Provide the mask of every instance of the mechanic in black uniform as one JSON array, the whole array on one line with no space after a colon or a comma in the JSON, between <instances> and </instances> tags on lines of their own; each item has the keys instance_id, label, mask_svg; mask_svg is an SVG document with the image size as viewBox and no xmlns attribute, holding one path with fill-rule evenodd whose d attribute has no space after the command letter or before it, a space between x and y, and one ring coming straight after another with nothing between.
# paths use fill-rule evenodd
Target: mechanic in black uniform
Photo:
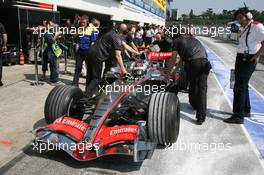
<instances>
[{"instance_id":1,"label":"mechanic in black uniform","mask_svg":"<svg viewBox=\"0 0 264 175\"><path fill-rule=\"evenodd\" d=\"M173 50L177 51L182 61L184 61L188 68L187 72L189 79L190 83L189 92L189 101L193 108L197 110L196 114L197 124L200 125L204 122L206 118L207 104L207 80L208 76L211 66L207 58L207 54L205 49L201 43L195 38L191 36L179 35L173 40L172 49Z\"/></svg>"},{"instance_id":2,"label":"mechanic in black uniform","mask_svg":"<svg viewBox=\"0 0 264 175\"><path fill-rule=\"evenodd\" d=\"M87 97L92 97L93 93L95 93L101 80L102 69L103 63L104 62L111 59L114 57L116 62L119 66L121 71L122 76L126 75L128 73L127 72L123 63L123 60L121 54L122 46L124 42L122 38L127 32L127 25L123 23L121 23L116 30L113 30L109 32L102 36L99 40L95 42L96 43L90 47L88 54L87 64L88 66L87 70L86 85L86 91L85 93Z\"/></svg>"},{"instance_id":3,"label":"mechanic in black uniform","mask_svg":"<svg viewBox=\"0 0 264 175\"><path fill-rule=\"evenodd\" d=\"M128 28L128 32L125 38L126 43L136 51L138 52L138 50L135 43L136 43L135 40L136 27L134 25L130 25Z\"/></svg>"},{"instance_id":4,"label":"mechanic in black uniform","mask_svg":"<svg viewBox=\"0 0 264 175\"><path fill-rule=\"evenodd\" d=\"M138 49L135 43L135 35L136 29L134 25L129 25L128 28L127 33L124 34L121 39L123 40L122 45L123 46L121 50L122 56L123 59L130 58L132 57L130 56L134 56L138 54ZM107 71L109 71L109 67L112 67L110 66L115 64L114 63L108 63L108 68L105 69L105 73ZM107 61L111 61L113 62L113 60L109 60Z\"/></svg>"},{"instance_id":5,"label":"mechanic in black uniform","mask_svg":"<svg viewBox=\"0 0 264 175\"><path fill-rule=\"evenodd\" d=\"M158 45L160 49L160 52L167 52L171 51L172 40L169 38L165 36L161 36L163 35L159 32L155 35L155 40L152 44L154 47L154 45Z\"/></svg>"},{"instance_id":6,"label":"mechanic in black uniform","mask_svg":"<svg viewBox=\"0 0 264 175\"><path fill-rule=\"evenodd\" d=\"M0 25L0 87L3 86L2 79L2 67L3 61L2 52L8 51L7 50L7 36L6 31L3 24L1 22Z\"/></svg>"}]
</instances>

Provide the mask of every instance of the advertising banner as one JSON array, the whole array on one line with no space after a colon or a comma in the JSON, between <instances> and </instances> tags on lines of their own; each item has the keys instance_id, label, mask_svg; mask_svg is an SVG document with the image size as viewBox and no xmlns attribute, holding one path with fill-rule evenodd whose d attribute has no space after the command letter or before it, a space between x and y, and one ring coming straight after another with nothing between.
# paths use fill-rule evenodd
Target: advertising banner
<instances>
[{"instance_id":1,"label":"advertising banner","mask_svg":"<svg viewBox=\"0 0 264 175\"><path fill-rule=\"evenodd\" d=\"M154 1L159 7L165 11L166 9L166 0L154 0Z\"/></svg>"}]
</instances>

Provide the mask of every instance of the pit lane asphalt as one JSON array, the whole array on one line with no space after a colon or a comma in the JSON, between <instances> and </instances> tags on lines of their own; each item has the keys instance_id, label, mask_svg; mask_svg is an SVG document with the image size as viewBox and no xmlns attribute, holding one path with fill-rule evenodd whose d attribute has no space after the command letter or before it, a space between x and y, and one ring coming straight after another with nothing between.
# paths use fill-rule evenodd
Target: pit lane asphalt
<instances>
[{"instance_id":1,"label":"pit lane asphalt","mask_svg":"<svg viewBox=\"0 0 264 175\"><path fill-rule=\"evenodd\" d=\"M262 175L264 171L261 165L260 160L254 152L254 147L250 144L241 127L237 125L229 125L222 122L222 119L230 116L230 109L222 92L212 74L209 76L208 105L208 118L204 125L198 126L194 124L194 119L195 113L188 104L188 95L180 92L179 96L181 103L181 124L180 135L177 143L167 150L161 149L156 150L151 160L147 160L142 163L133 163L131 158L120 156L105 157L94 161L88 162L78 162L69 157L66 153L59 152L42 155L36 153L26 146L23 151L19 153L18 149L21 149L28 144L32 135L28 132L34 127L44 124L42 119L43 107L45 98L52 87L45 85L42 87L30 87L26 81L20 81L5 88L0 90L0 118L2 121L0 124L1 133L0 138L4 137L14 142L13 145L6 146L0 145L0 156L20 153L19 155L0 169L0 174L14 175L13 174L25 175L36 174L40 175L53 174L79 174L83 175L94 174L154 174L200 175L239 175L243 174L252 175ZM201 38L205 43L225 60L234 59L230 57L230 53L235 54L234 45L217 42L210 38ZM194 144L202 147L199 150L191 146ZM263 79L263 76L255 74L256 78ZM63 76L64 80L72 78L69 76ZM224 55L224 48L230 52ZM230 61L226 63L231 66L234 63ZM20 95L18 102L14 101ZM191 147L184 149L183 145ZM219 149L214 150L216 144ZM32 71L31 69L25 73ZM212 149L208 149L209 145ZM3 108L10 107L7 109ZM27 93L27 95L22 94Z\"/></svg>"}]
</instances>

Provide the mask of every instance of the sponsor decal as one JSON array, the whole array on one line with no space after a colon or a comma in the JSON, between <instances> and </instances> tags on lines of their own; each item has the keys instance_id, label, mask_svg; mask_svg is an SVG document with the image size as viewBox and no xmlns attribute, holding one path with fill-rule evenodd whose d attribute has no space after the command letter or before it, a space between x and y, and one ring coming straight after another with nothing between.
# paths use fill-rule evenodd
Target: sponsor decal
<instances>
[{"instance_id":1,"label":"sponsor decal","mask_svg":"<svg viewBox=\"0 0 264 175\"><path fill-rule=\"evenodd\" d=\"M86 128L86 126L85 126L80 122L75 121L77 120L72 120L69 118L62 118L64 117L60 118L54 121L54 124L63 124L71 126L82 131L83 132L85 132Z\"/></svg>"},{"instance_id":2,"label":"sponsor decal","mask_svg":"<svg viewBox=\"0 0 264 175\"><path fill-rule=\"evenodd\" d=\"M176 54L173 52L150 52L149 56L147 57L151 60L156 59L161 59L161 60L165 59L169 59Z\"/></svg>"},{"instance_id":3,"label":"sponsor decal","mask_svg":"<svg viewBox=\"0 0 264 175\"><path fill-rule=\"evenodd\" d=\"M127 133L137 133L137 128L132 128L128 127L130 128L121 128L115 129L110 131L110 136L118 134Z\"/></svg>"},{"instance_id":4,"label":"sponsor decal","mask_svg":"<svg viewBox=\"0 0 264 175\"><path fill-rule=\"evenodd\" d=\"M166 0L154 0L154 1L161 9L165 10L166 8Z\"/></svg>"}]
</instances>

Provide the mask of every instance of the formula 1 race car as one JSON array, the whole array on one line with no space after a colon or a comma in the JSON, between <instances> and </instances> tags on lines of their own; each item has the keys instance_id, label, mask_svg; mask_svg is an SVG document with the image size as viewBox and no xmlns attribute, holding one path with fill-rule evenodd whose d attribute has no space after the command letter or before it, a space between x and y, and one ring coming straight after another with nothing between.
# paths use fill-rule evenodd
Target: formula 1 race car
<instances>
[{"instance_id":1,"label":"formula 1 race car","mask_svg":"<svg viewBox=\"0 0 264 175\"><path fill-rule=\"evenodd\" d=\"M174 52L145 52L135 61L130 60L125 63L129 74L124 77L119 77L119 69L113 66L110 71L105 73L103 79L105 83L100 85L100 89L95 97L89 99L85 98L81 89L77 87L64 85L55 87L49 94L46 100L44 112L46 121L48 125L35 129L35 144L37 144L40 152L47 151L56 148L63 150L76 159L80 161L86 161L107 155L120 154L133 156L135 163L151 157L157 145L169 146L176 142L179 134L180 122L180 103L177 96L180 76L177 70L167 76L169 58L174 56Z\"/></svg>"}]
</instances>

